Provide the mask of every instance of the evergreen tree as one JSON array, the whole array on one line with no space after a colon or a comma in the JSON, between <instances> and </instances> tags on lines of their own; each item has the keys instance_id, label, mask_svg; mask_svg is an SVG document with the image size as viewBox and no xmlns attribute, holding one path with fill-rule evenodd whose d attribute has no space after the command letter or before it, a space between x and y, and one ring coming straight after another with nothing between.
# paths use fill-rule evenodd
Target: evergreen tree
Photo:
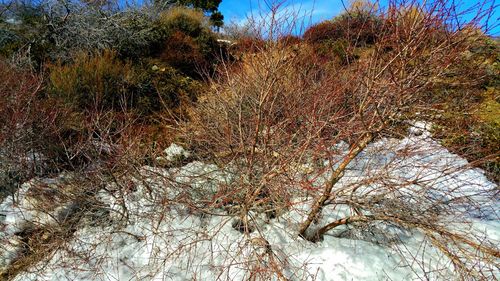
<instances>
[{"instance_id":1,"label":"evergreen tree","mask_svg":"<svg viewBox=\"0 0 500 281\"><path fill-rule=\"evenodd\" d=\"M210 20L213 26L219 31L221 27L222 27L224 23L223 24L224 16L218 11L215 12L211 14Z\"/></svg>"}]
</instances>

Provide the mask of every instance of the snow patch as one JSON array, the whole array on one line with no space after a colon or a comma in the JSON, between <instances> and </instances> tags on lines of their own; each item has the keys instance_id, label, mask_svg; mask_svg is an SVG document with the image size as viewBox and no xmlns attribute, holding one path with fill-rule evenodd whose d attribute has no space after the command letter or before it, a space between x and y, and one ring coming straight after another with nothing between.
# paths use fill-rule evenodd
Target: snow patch
<instances>
[{"instance_id":1,"label":"snow patch","mask_svg":"<svg viewBox=\"0 0 500 281\"><path fill-rule=\"evenodd\" d=\"M231 227L233 217L222 210L216 209L209 214L194 211L190 206L177 203L187 196L199 202L209 201L221 185L227 185L234 180L230 172L221 170L216 165L195 161L181 167L168 169L153 167L143 167L140 172L145 176L143 181L135 181L136 188L120 197L112 193L112 184L96 196L110 213L110 224L98 226L87 225L77 230L65 249L59 250L47 261L35 266L34 273L22 273L15 280L244 280L251 279L251 268L255 272L271 268L275 262L279 262L283 275L290 280L414 280L418 279L441 280L455 279L456 275L450 261L437 250L425 243L426 239L421 233L383 224L374 229L368 227L362 230L348 227L340 227L328 233L322 242L312 243L299 238L296 232L312 202L310 198L294 198L293 208L272 222L256 216L258 231L245 236ZM487 180L481 171L468 168L466 160L451 153L428 137L429 124L415 122L410 129L408 137L402 140L384 139L371 144L350 164L338 185L345 186L361 184L356 192L365 193L377 193L377 184L398 184L412 181L416 182L401 189L402 197L407 196L409 209L414 207L413 196L429 196L463 204L463 208L469 208L467 202L458 200L466 195L477 203L481 209L470 208L467 226L456 223L456 229L470 228L470 233L481 234L494 245L500 244L499 202L489 193L498 187ZM25 196L30 185L26 184L19 190L17 203L7 198L0 206L5 231L0 234L0 240L15 243L15 231L21 228L24 222L48 222L50 218L40 218L29 210L31 200ZM316 225L321 225L349 215L351 211L346 205L327 205ZM189 157L189 152L173 143L165 152L167 161ZM339 143L334 149L341 159L348 149L347 143ZM1 257L4 265L11 261L13 251L6 249ZM321 185L329 177L330 171L318 177L316 184ZM382 177L386 181L363 184L364 180ZM384 242L378 238L377 231L383 231L390 240ZM492 276L500 276L497 269ZM128 223L121 223L126 216Z\"/></svg>"}]
</instances>

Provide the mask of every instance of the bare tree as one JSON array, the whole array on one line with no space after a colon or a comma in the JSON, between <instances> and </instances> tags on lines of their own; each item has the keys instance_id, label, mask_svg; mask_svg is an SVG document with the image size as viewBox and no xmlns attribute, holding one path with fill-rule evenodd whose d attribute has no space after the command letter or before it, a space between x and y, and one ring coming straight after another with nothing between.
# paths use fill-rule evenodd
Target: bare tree
<instances>
[{"instance_id":1,"label":"bare tree","mask_svg":"<svg viewBox=\"0 0 500 281\"><path fill-rule=\"evenodd\" d=\"M426 235L431 243L448 257L463 276L482 278L491 276L494 265L489 263L500 255L494 246L468 234L454 231L447 227L448 218L464 217L464 210L477 209L484 217L491 214L491 208L481 209L478 197L440 190L441 185L423 175L407 178L393 175L400 168L394 168L392 160L382 165L382 172L369 165L362 169L371 176L358 182L350 183L345 177L382 137L401 136L401 129L407 126L408 120L433 118L425 115L433 105L427 96L434 86L445 78L451 66L459 63L473 40L456 25L457 10L445 1L433 1L422 6L415 1L392 1L387 11L378 15L384 23L369 54L343 66L328 67L317 60L304 45L301 49L281 46L270 40L262 52L245 58L243 63L225 66L219 79L214 83L213 92L202 99L192 115L194 120L189 130L194 147L207 154L202 156L213 160L221 167L236 170L237 178L220 198L231 203L231 211L240 216L233 226L245 233L255 231L254 213L263 213L272 218L293 207L292 198L312 196L312 203L298 229L299 236L311 241L318 241L328 232L340 226L351 225L371 225L376 222L420 231ZM352 214L320 225L324 208L347 205ZM393 152L409 159L418 157L419 148L409 145L404 149L393 148ZM437 179L455 178L462 167L446 171L441 171ZM491 264L483 271L477 271L470 266L477 258ZM487 10L480 10L471 25L477 24L489 14ZM318 159L330 159L328 166L310 167ZM341 154L334 147L345 141L350 149ZM280 25L278 13L271 8L273 24ZM492 199L495 188L488 191L477 191ZM430 168L437 163L427 163L425 167ZM474 73L469 73L469 79L474 80Z\"/></svg>"}]
</instances>

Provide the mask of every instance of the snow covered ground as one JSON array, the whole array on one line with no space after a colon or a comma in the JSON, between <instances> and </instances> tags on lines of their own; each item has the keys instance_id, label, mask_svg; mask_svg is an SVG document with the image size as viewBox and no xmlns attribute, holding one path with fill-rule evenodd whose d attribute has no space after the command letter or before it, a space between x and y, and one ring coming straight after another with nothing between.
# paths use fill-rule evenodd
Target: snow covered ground
<instances>
[{"instance_id":1,"label":"snow covered ground","mask_svg":"<svg viewBox=\"0 0 500 281\"><path fill-rule=\"evenodd\" d=\"M282 275L274 275L275 280L304 280L456 280L458 276L448 258L429 244L422 232L398 228L381 222L376 228L359 230L346 227L332 230L321 242L313 243L299 238L297 234L298 224L303 221L306 210L311 201L296 197L296 204L287 213L270 221L256 214L257 230L246 236L233 228L234 218L222 210L212 210L212 214L202 213L184 204L173 204L186 196L201 200L214 193L218 185L231 180L231 176L218 170L217 166L195 161L182 167L166 169L143 167L141 172L147 176L144 181L134 181L135 188L122 197L112 194L113 184L99 192L98 197L110 212L100 223L89 222L75 232L72 239L66 245L28 272L18 275L14 280L244 280L261 277L260 273L276 268ZM467 161L451 153L430 138L424 126L415 126L404 140L384 139L372 144L352 163L339 185L348 185L381 173L392 181L410 181L414 178L433 186L431 195L445 197L451 201L466 196L480 205L480 210L465 201L462 207L467 209L469 224L464 225L450 218L450 224L456 223L455 229L470 227L470 234L483 234L492 245L500 245L500 202L491 193L497 186L489 181L480 170L465 168ZM44 215L35 212L28 194L33 182L24 184L18 192L16 203L10 196L0 204L0 239L5 242L0 249L0 270L11 262L19 248L15 233L28 224L57 224L53 219L65 213L69 205ZM330 205L324 211L319 224L330 222L343 217L351 211L344 205ZM189 187L189 194L185 193L186 188L172 189L164 183L165 178L174 179L176 184ZM411 194L424 190L420 184L400 189ZM170 151L189 155L182 148L175 146ZM364 186L359 192L374 192L374 186ZM491 279L500 278L498 265L492 273ZM44 180L50 184L59 179ZM167 154L168 161L176 158ZM410 150L411 154L400 152Z\"/></svg>"}]
</instances>

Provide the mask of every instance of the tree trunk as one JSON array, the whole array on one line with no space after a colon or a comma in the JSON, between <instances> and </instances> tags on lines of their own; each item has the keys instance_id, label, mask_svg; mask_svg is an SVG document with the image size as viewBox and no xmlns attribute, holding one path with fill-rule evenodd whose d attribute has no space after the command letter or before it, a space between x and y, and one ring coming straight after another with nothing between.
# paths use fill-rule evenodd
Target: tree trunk
<instances>
[{"instance_id":1,"label":"tree trunk","mask_svg":"<svg viewBox=\"0 0 500 281\"><path fill-rule=\"evenodd\" d=\"M316 200L311 209L306 220L300 225L299 232L300 236L306 239L310 240L314 237L308 237L306 233L311 224L315 219L321 212L323 208L326 201L331 197L331 193L333 188L338 181L342 178L345 170L348 165L374 138L374 134L370 132L364 135L350 150L348 154L341 163L338 168L334 171L324 188L322 195Z\"/></svg>"}]
</instances>

